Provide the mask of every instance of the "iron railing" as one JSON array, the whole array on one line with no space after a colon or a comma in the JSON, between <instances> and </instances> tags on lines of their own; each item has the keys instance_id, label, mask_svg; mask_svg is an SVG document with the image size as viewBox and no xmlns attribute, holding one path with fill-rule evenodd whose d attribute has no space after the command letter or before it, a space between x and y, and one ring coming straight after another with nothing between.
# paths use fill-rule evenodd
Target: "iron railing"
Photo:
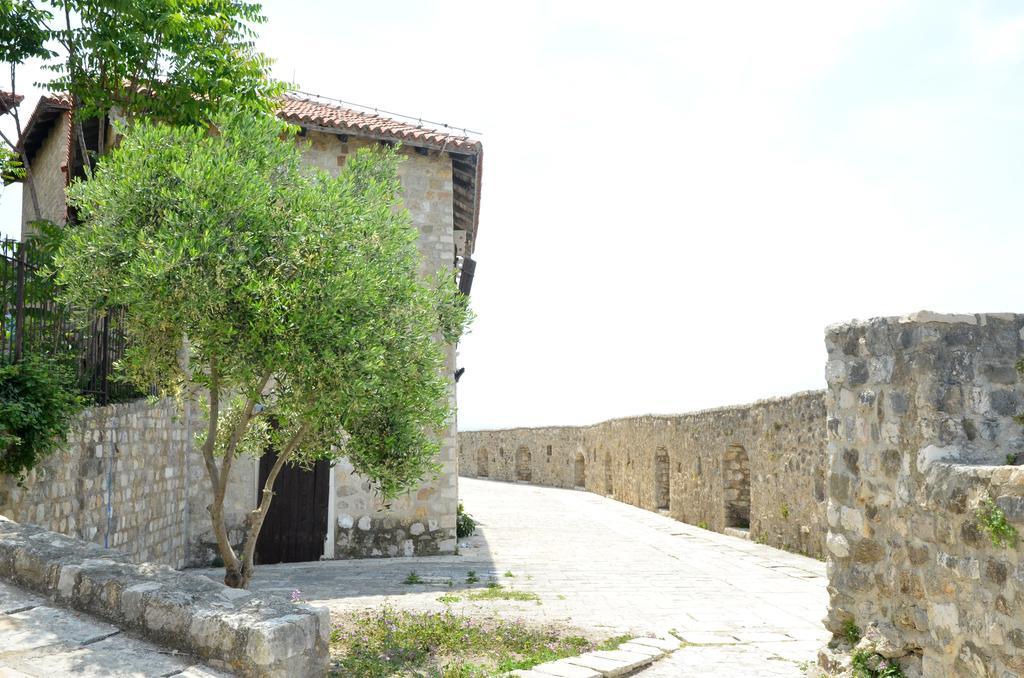
<instances>
[{"instance_id":1,"label":"iron railing","mask_svg":"<svg viewBox=\"0 0 1024 678\"><path fill-rule=\"evenodd\" d=\"M31 241L2 240L0 244L0 360L11 363L20 361L25 355L40 355L65 359L74 362L80 391L100 404L126 400L142 395L134 386L113 379L113 365L125 354L125 309L114 309L102 314L93 314L83 326L78 325L70 307L57 301L56 288L45 266L45 253Z\"/></svg>"}]
</instances>

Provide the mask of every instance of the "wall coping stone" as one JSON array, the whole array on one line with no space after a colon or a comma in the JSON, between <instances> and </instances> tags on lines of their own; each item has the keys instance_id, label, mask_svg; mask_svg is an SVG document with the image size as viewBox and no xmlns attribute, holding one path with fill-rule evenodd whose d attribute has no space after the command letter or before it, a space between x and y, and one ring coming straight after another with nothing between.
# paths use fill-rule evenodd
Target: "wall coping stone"
<instances>
[{"instance_id":1,"label":"wall coping stone","mask_svg":"<svg viewBox=\"0 0 1024 678\"><path fill-rule=\"evenodd\" d=\"M330 619L328 609L296 603L277 596L232 589L200 575L177 571L167 566L150 563L134 564L122 553L32 526L22 525L0 515L0 578L48 597L61 604L90 614L135 632L152 641L192 654L214 666L245 676L267 677L288 676L322 676L327 672Z\"/></svg>"},{"instance_id":2,"label":"wall coping stone","mask_svg":"<svg viewBox=\"0 0 1024 678\"><path fill-rule=\"evenodd\" d=\"M825 389L801 391L787 395L759 399L751 403L721 406L680 413L666 413L660 414L652 413L617 417L590 424L576 425L523 426L503 428L460 430L459 433L480 433L525 431L536 432L567 430L587 430L610 424L617 424L635 422L664 421L674 422L684 418L693 417L707 414L724 413L732 411L742 411L757 407L783 404L791 401L807 398L824 397Z\"/></svg>"}]
</instances>

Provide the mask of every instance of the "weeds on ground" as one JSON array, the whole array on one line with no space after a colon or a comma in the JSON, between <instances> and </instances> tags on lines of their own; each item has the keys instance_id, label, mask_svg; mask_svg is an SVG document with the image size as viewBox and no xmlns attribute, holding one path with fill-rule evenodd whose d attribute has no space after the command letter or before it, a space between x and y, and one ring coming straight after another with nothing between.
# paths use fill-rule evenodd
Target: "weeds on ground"
<instances>
[{"instance_id":1,"label":"weeds on ground","mask_svg":"<svg viewBox=\"0 0 1024 678\"><path fill-rule=\"evenodd\" d=\"M633 637L629 635L620 635L618 636L614 636L603 641L597 645L595 649L603 651L615 650L623 643L630 641Z\"/></svg>"},{"instance_id":2,"label":"weeds on ground","mask_svg":"<svg viewBox=\"0 0 1024 678\"><path fill-rule=\"evenodd\" d=\"M467 599L475 601L488 600L527 601L533 601L540 602L540 597L535 593L526 591L522 591L503 589L500 585L490 585L485 589L472 591L467 594Z\"/></svg>"},{"instance_id":3,"label":"weeds on ground","mask_svg":"<svg viewBox=\"0 0 1024 678\"><path fill-rule=\"evenodd\" d=\"M469 570L467 573L466 580L467 584L473 584L479 582L480 580L475 570Z\"/></svg>"},{"instance_id":4,"label":"weeds on ground","mask_svg":"<svg viewBox=\"0 0 1024 678\"><path fill-rule=\"evenodd\" d=\"M384 608L384 610L355 614L331 633L334 676L358 676L366 678L383 678L400 675L426 675L444 678L476 678L530 668L538 664L594 650L594 644L582 637L561 635L550 629L532 629L520 623L499 620L477 621L451 612L427 613L405 612Z\"/></svg>"},{"instance_id":5,"label":"weeds on ground","mask_svg":"<svg viewBox=\"0 0 1024 678\"><path fill-rule=\"evenodd\" d=\"M886 659L874 653L864 650L852 653L851 660L854 678L906 678L899 663L894 659Z\"/></svg>"},{"instance_id":6,"label":"weeds on ground","mask_svg":"<svg viewBox=\"0 0 1024 678\"><path fill-rule=\"evenodd\" d=\"M507 570L504 574L503 576L509 578L514 578L515 576L512 572L511 570Z\"/></svg>"},{"instance_id":7,"label":"weeds on ground","mask_svg":"<svg viewBox=\"0 0 1024 678\"><path fill-rule=\"evenodd\" d=\"M423 579L414 571L410 571L406 578L401 582L406 585L410 585L419 584L423 583Z\"/></svg>"},{"instance_id":8,"label":"weeds on ground","mask_svg":"<svg viewBox=\"0 0 1024 678\"><path fill-rule=\"evenodd\" d=\"M438 601L447 604L462 602L460 597L448 594L446 594L437 598Z\"/></svg>"},{"instance_id":9,"label":"weeds on ground","mask_svg":"<svg viewBox=\"0 0 1024 678\"><path fill-rule=\"evenodd\" d=\"M842 636L850 645L856 645L860 640L862 636L862 632L853 619L847 619L843 622L842 629Z\"/></svg>"}]
</instances>

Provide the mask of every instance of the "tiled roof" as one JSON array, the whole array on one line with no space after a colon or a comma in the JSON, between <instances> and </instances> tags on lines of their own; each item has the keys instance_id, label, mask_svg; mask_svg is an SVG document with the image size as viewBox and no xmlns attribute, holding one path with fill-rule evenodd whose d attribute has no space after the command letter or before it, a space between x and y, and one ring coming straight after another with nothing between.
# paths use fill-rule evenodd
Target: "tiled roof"
<instances>
[{"instance_id":1,"label":"tiled roof","mask_svg":"<svg viewBox=\"0 0 1024 678\"><path fill-rule=\"evenodd\" d=\"M24 96L0 90L0 114L4 114L16 107L23 101Z\"/></svg>"},{"instance_id":2,"label":"tiled roof","mask_svg":"<svg viewBox=\"0 0 1024 678\"><path fill-rule=\"evenodd\" d=\"M359 111L344 107L288 95L277 114L289 122L302 125L313 125L381 138L455 152L478 153L481 148L480 142L463 135L454 134L408 122L404 122L378 114Z\"/></svg>"}]
</instances>

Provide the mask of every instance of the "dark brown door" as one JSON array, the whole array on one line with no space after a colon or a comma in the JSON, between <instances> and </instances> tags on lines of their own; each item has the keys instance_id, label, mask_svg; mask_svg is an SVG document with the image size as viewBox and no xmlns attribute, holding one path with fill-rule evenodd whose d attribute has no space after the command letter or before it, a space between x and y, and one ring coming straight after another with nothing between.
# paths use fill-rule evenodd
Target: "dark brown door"
<instances>
[{"instance_id":1,"label":"dark brown door","mask_svg":"<svg viewBox=\"0 0 1024 678\"><path fill-rule=\"evenodd\" d=\"M330 464L322 460L309 470L286 465L280 471L274 485L274 496L256 544L255 559L257 564L312 561L319 559L323 553L327 527ZM271 451L261 456L259 468L259 492L263 487L266 479L277 458Z\"/></svg>"}]
</instances>

